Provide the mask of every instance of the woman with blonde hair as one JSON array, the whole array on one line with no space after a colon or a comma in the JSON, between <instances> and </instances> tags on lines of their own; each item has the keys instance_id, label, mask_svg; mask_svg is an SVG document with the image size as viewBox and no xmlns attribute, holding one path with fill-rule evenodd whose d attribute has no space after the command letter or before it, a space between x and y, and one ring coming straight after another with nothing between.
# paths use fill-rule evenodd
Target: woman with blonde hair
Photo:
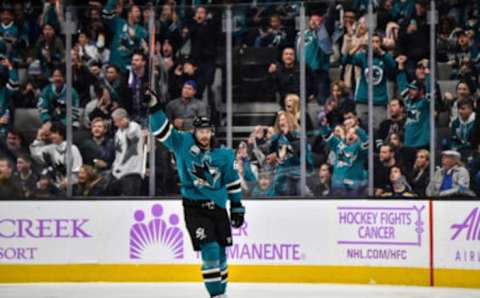
<instances>
[{"instance_id":1,"label":"woman with blonde hair","mask_svg":"<svg viewBox=\"0 0 480 298\"><path fill-rule=\"evenodd\" d=\"M272 138L269 157L267 158L272 164L276 164L273 186L275 195L292 196L300 194L300 140L299 125L292 113L282 111L277 114L277 117L274 127L274 134ZM307 159L309 158L307 151Z\"/></svg>"},{"instance_id":2,"label":"woman with blonde hair","mask_svg":"<svg viewBox=\"0 0 480 298\"><path fill-rule=\"evenodd\" d=\"M425 192L429 182L429 164L430 154L428 150L424 149L419 149L416 154L416 158L414 163L413 170L410 175L409 179L413 192L420 196L425 196Z\"/></svg>"},{"instance_id":3,"label":"woman with blonde hair","mask_svg":"<svg viewBox=\"0 0 480 298\"><path fill-rule=\"evenodd\" d=\"M291 114L295 120L298 124L300 127L301 121L301 116L300 97L296 94L291 93L293 94L287 94L284 101L285 111ZM306 118L306 130L307 132L313 130L313 122L308 112L305 114Z\"/></svg>"},{"instance_id":4,"label":"woman with blonde hair","mask_svg":"<svg viewBox=\"0 0 480 298\"><path fill-rule=\"evenodd\" d=\"M106 185L102 177L97 174L96 169L89 165L83 165L80 169L78 177L78 183L74 185L74 196L99 196L103 195L106 187Z\"/></svg>"},{"instance_id":5,"label":"woman with blonde hair","mask_svg":"<svg viewBox=\"0 0 480 298\"><path fill-rule=\"evenodd\" d=\"M356 24L356 26L348 25L346 28L346 32L344 36L342 48L341 50L342 58L346 58L347 56L352 55L359 50L366 50L368 46L368 28L367 23L365 17L361 17ZM360 67L345 63L343 66L343 73L342 78L348 88L352 89L357 78L360 78L360 73L361 71Z\"/></svg>"}]
</instances>

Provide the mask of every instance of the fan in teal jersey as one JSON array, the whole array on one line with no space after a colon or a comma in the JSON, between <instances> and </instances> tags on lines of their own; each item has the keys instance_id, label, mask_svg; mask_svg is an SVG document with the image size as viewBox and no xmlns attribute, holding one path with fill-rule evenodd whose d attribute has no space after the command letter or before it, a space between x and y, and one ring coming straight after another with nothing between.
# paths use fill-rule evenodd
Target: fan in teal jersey
<instances>
[{"instance_id":1,"label":"fan in teal jersey","mask_svg":"<svg viewBox=\"0 0 480 298\"><path fill-rule=\"evenodd\" d=\"M3 140L6 138L7 132L11 125L11 112L10 108L11 104L11 97L13 93L18 89L18 80L17 71L13 67L9 59L4 57L0 57L0 121L0 139Z\"/></svg>"},{"instance_id":2,"label":"fan in teal jersey","mask_svg":"<svg viewBox=\"0 0 480 298\"><path fill-rule=\"evenodd\" d=\"M353 124L348 118L345 122L345 125L335 127L334 132L328 125L326 118L324 118L321 123L320 132L325 139L327 144L331 150L335 153L336 157L333 169L332 184L332 191L334 195L360 195L364 194L368 179L368 175L365 169L365 161L368 154L368 137L365 131L361 128Z\"/></svg>"},{"instance_id":3,"label":"fan in teal jersey","mask_svg":"<svg viewBox=\"0 0 480 298\"><path fill-rule=\"evenodd\" d=\"M333 53L332 42L332 37L335 27L335 7L336 1L330 1L327 11L325 15L321 15L317 12L312 13L308 21L308 28L303 32L299 32L296 41L296 46L297 60L300 61L300 54L303 49L305 55L305 62L309 72L313 73L312 77L315 82L313 83L317 89L317 101L323 105L329 93L330 78L329 74L330 66L330 57ZM300 49L300 34L303 34L305 43L304 48Z\"/></svg>"},{"instance_id":4,"label":"fan in teal jersey","mask_svg":"<svg viewBox=\"0 0 480 298\"><path fill-rule=\"evenodd\" d=\"M119 67L123 73L125 73L130 62L134 50L143 47L147 47L146 42L148 38L146 30L139 24L141 16L141 11L137 5L132 5L128 11L127 20L119 16L115 15L114 9L117 4L117 0L109 0L102 13L107 25L113 34L113 39L111 49L110 63Z\"/></svg>"},{"instance_id":5,"label":"fan in teal jersey","mask_svg":"<svg viewBox=\"0 0 480 298\"><path fill-rule=\"evenodd\" d=\"M211 297L225 297L228 275L226 253L226 247L232 245L232 238L230 224L235 228L239 228L243 225L245 209L241 203L242 194L241 189L241 181L235 161L235 155L232 149L216 146L214 140L214 129L209 119L205 117L195 119L193 123L194 131L178 131L168 120L160 105L155 104L156 96L152 96L150 106L157 110L150 117L150 130L154 136L175 154L181 187L186 224L194 249L201 252L202 262L202 273L206 287ZM230 200L230 223L226 209L226 200Z\"/></svg>"},{"instance_id":6,"label":"fan in teal jersey","mask_svg":"<svg viewBox=\"0 0 480 298\"><path fill-rule=\"evenodd\" d=\"M385 52L382 48L382 41L379 35L375 34L372 39L373 52L374 50L372 71L373 79L373 102L375 110L374 113L374 126L377 127L381 122L387 118L386 108L389 100L388 79L388 74L395 72L395 62L391 54ZM356 52L352 55L342 57L344 63L350 63L361 68L361 75L356 84L354 96L358 115L363 123L367 123L368 115L368 78L369 74L368 59L368 53L357 46Z\"/></svg>"},{"instance_id":7,"label":"fan in teal jersey","mask_svg":"<svg viewBox=\"0 0 480 298\"><path fill-rule=\"evenodd\" d=\"M65 81L64 69L61 67L55 67L52 73L52 83L48 85L42 90L37 107L38 107L42 123L53 122L62 122L65 126L67 114L66 113L67 95ZM75 127L79 127L79 97L75 89L72 88L72 111L73 117L72 122Z\"/></svg>"},{"instance_id":8,"label":"fan in teal jersey","mask_svg":"<svg viewBox=\"0 0 480 298\"><path fill-rule=\"evenodd\" d=\"M399 71L397 75L397 86L400 91L404 101L407 114L406 122L404 127L405 131L404 136L404 144L406 147L410 147L418 149L423 148L427 149L429 145L430 133L430 96L425 94L426 89L428 93L430 82L430 72L428 68L428 61L424 60L426 77L423 84L416 81L408 83L405 67L406 57L404 56L400 56L396 58L399 65Z\"/></svg>"},{"instance_id":9,"label":"fan in teal jersey","mask_svg":"<svg viewBox=\"0 0 480 298\"><path fill-rule=\"evenodd\" d=\"M3 9L1 14L0 31L0 40L6 44L7 48L7 52L10 57L15 53L14 45L19 37L19 33L18 28L14 22L15 18L14 17L13 8L8 6Z\"/></svg>"},{"instance_id":10,"label":"fan in teal jersey","mask_svg":"<svg viewBox=\"0 0 480 298\"><path fill-rule=\"evenodd\" d=\"M276 195L291 196L299 195L301 186L300 183L300 132L298 128L298 123L292 114L281 110L277 115L274 127L275 132L272 136L270 149L271 157L273 156L277 163L274 176L273 188ZM306 147L307 152L306 157L308 166L312 164L309 147Z\"/></svg>"}]
</instances>

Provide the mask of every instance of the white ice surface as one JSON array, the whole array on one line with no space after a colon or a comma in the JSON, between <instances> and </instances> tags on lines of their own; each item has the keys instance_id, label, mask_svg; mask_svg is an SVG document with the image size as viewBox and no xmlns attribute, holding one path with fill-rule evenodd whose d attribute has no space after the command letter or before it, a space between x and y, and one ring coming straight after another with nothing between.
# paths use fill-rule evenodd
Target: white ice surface
<instances>
[{"instance_id":1,"label":"white ice surface","mask_svg":"<svg viewBox=\"0 0 480 298\"><path fill-rule=\"evenodd\" d=\"M364 285L296 284L267 284L233 283L229 285L229 298L315 298L319 297L326 298L441 298L451 297L455 298L480 297L480 290L470 289L439 288L421 287ZM0 284L0 298L181 298L207 298L208 296L202 284L198 283L45 283L41 284Z\"/></svg>"}]
</instances>

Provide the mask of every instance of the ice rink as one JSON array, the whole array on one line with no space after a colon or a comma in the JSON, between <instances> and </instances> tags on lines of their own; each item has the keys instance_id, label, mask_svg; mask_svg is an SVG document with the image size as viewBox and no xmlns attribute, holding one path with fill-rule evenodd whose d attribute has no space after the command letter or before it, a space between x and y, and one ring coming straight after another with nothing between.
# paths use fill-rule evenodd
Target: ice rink
<instances>
[{"instance_id":1,"label":"ice rink","mask_svg":"<svg viewBox=\"0 0 480 298\"><path fill-rule=\"evenodd\" d=\"M457 298L480 297L480 290L466 289L397 286L360 285L300 284L264 284L234 283L229 286L229 298L315 298L319 297L332 298L442 298L450 297ZM208 298L206 292L201 283L64 283L56 284L6 284L0 285L0 298L148 298Z\"/></svg>"}]
</instances>

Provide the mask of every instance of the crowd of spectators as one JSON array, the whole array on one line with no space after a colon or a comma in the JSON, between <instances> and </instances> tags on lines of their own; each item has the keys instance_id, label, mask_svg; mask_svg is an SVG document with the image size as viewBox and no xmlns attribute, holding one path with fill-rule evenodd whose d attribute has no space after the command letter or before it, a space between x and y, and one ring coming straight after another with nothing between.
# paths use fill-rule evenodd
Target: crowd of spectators
<instances>
[{"instance_id":1,"label":"crowd of spectators","mask_svg":"<svg viewBox=\"0 0 480 298\"><path fill-rule=\"evenodd\" d=\"M368 68L368 30L366 1L306 1L307 19L305 32L299 32L298 21L300 2L271 1L267 3L220 1L188 1L98 0L73 4L64 0L22 1L2 1L0 27L0 193L2 198L64 196L67 186L66 163L71 165L74 196L127 196L146 195L149 175L148 94L154 92L166 101L165 110L168 117L177 130L190 130L194 117L209 116L220 126L222 116L214 100L213 87L221 47L225 47L225 4L233 4L233 43L236 48L273 48L279 54L265 70L280 108L270 126L256 126L253 132L236 146L238 167L241 174L243 193L256 197L291 196L300 194L301 113L306 113L306 134L307 195L319 196L346 195L361 196L366 194L369 174L374 176L375 195L389 197L474 195L480 191L480 120L476 116L480 107L477 94L480 53L480 27L478 2L464 0L438 1L437 64L448 66L450 80L457 83L454 92L445 92L435 85L435 111L430 111L431 87L430 56L429 0L375 0L376 25L372 39L373 69ZM70 161L66 159L66 10L71 12L75 30L71 52L72 102L74 144ZM165 147L158 145L156 149L157 194L176 194L178 190L174 159ZM375 160L373 173L367 172L368 142L368 84L369 70L373 77L373 113ZM15 121L16 110L37 108L40 125L34 137L29 139ZM433 113L439 130L447 133L438 134L439 166L430 182L429 164L430 118ZM306 73L305 95L310 106L318 107L318 114L300 110L300 51L305 53ZM155 11L154 31L149 31L149 16ZM225 88L226 81L223 73L220 84ZM302 34L304 39L304 49L299 41Z\"/></svg>"}]
</instances>

